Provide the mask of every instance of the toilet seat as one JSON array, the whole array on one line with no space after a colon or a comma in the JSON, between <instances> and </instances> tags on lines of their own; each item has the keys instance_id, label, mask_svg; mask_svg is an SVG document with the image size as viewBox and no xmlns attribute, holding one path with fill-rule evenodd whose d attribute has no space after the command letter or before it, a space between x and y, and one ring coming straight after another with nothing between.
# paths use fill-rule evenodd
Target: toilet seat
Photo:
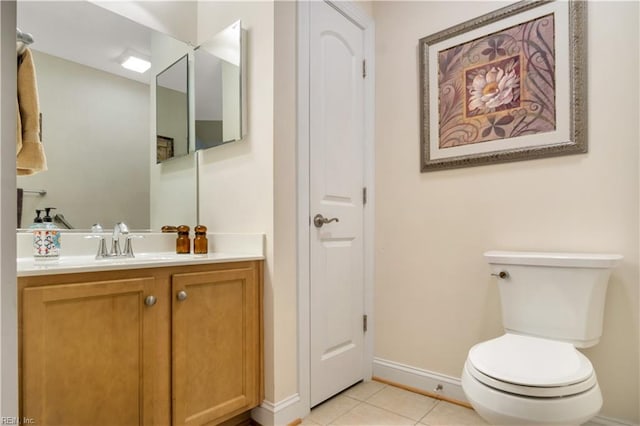
<instances>
[{"instance_id":1,"label":"toilet seat","mask_svg":"<svg viewBox=\"0 0 640 426\"><path fill-rule=\"evenodd\" d=\"M500 337L475 345L470 351L465 367L470 375L480 382L492 388L518 395L535 397L550 398L575 395L590 389L598 383L592 366L589 360L569 343L508 333Z\"/></svg>"}]
</instances>

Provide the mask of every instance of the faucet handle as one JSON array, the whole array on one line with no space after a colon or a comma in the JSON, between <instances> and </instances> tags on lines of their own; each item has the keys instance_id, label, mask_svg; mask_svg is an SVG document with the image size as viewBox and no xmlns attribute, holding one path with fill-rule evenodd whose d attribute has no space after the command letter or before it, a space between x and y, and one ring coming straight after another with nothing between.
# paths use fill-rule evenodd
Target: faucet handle
<instances>
[{"instance_id":1,"label":"faucet handle","mask_svg":"<svg viewBox=\"0 0 640 426\"><path fill-rule=\"evenodd\" d=\"M98 245L98 249L95 258L98 259L102 259L109 256L106 247L106 242L104 236L100 235L90 235L83 238L88 239L99 239Z\"/></svg>"},{"instance_id":2,"label":"faucet handle","mask_svg":"<svg viewBox=\"0 0 640 426\"><path fill-rule=\"evenodd\" d=\"M131 258L135 257L134 253L133 252L132 240L135 239L140 239L145 238L141 235L127 235L123 256L126 257Z\"/></svg>"},{"instance_id":3,"label":"faucet handle","mask_svg":"<svg viewBox=\"0 0 640 426\"><path fill-rule=\"evenodd\" d=\"M121 235L119 234L125 235L129 234L129 230L127 225L123 222L119 222L115 224L114 229L114 235Z\"/></svg>"}]
</instances>

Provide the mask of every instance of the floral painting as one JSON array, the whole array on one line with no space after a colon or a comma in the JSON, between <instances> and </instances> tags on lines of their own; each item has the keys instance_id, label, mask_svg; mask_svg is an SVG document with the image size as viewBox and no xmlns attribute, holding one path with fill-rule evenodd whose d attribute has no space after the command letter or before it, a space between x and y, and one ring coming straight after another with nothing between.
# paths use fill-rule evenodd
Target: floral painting
<instances>
[{"instance_id":1,"label":"floral painting","mask_svg":"<svg viewBox=\"0 0 640 426\"><path fill-rule=\"evenodd\" d=\"M537 0L516 2L424 37L419 42L420 92L420 122L421 172L427 172L448 169L587 152L587 27L587 3L579 0Z\"/></svg>"},{"instance_id":2,"label":"floral painting","mask_svg":"<svg viewBox=\"0 0 640 426\"><path fill-rule=\"evenodd\" d=\"M547 15L457 46L438 52L438 78L440 111L439 122L439 148L446 148L551 131L556 128L555 86L554 15Z\"/></svg>"}]
</instances>

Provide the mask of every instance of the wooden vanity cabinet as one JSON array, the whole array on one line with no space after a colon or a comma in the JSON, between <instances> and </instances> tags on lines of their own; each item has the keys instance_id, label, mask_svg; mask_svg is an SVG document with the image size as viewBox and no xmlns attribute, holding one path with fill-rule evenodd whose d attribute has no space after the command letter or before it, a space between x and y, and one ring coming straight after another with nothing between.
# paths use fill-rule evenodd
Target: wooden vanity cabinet
<instances>
[{"instance_id":1,"label":"wooden vanity cabinet","mask_svg":"<svg viewBox=\"0 0 640 426\"><path fill-rule=\"evenodd\" d=\"M229 263L26 277L19 277L20 410L23 417L32 419L38 425L214 425L231 419L258 405L263 398L262 361L262 260Z\"/></svg>"}]
</instances>

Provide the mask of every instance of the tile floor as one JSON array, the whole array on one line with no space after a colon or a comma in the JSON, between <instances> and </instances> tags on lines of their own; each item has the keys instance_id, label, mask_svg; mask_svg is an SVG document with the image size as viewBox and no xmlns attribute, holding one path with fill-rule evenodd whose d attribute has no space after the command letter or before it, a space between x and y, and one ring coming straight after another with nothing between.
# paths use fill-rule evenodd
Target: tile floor
<instances>
[{"instance_id":1,"label":"tile floor","mask_svg":"<svg viewBox=\"0 0 640 426\"><path fill-rule=\"evenodd\" d=\"M369 381L358 384L314 408L309 415L303 420L302 425L306 426L329 425L344 425L355 426L368 425L372 426L391 425L487 425L484 421L471 409L435 399L374 381Z\"/></svg>"}]
</instances>

